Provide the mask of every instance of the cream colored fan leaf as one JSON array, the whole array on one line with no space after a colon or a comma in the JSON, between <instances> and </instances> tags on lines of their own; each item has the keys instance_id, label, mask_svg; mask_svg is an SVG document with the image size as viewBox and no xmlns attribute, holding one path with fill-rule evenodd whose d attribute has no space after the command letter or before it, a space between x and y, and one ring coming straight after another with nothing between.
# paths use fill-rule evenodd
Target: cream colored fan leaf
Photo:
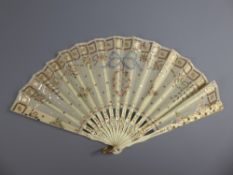
<instances>
[{"instance_id":1,"label":"cream colored fan leaf","mask_svg":"<svg viewBox=\"0 0 233 175\"><path fill-rule=\"evenodd\" d=\"M72 48L59 52L56 58L48 62L44 68L35 74L31 79L20 91L12 107L12 111L22 114L29 117L56 127L82 135L93 140L102 142L108 145L102 152L116 154L121 152L125 148L137 143L142 142L169 131L210 115L223 109L223 105L220 99L217 84L214 82L208 82L207 78L198 70L193 65L190 60L182 56L174 50L166 48L154 42L134 37L116 37L103 38L95 39L86 43L75 44Z\"/></svg>"}]
</instances>

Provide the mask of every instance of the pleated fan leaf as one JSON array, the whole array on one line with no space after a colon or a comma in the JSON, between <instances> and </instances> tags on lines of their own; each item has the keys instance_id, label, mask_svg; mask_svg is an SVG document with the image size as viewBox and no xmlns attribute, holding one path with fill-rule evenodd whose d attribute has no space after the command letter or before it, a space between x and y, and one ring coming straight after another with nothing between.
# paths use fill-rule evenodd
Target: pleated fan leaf
<instances>
[{"instance_id":1,"label":"pleated fan leaf","mask_svg":"<svg viewBox=\"0 0 233 175\"><path fill-rule=\"evenodd\" d=\"M184 57L174 50L162 46L155 42L135 37L125 37L116 36L112 37L95 39L86 43L80 43L73 46L72 48L59 52L56 58L48 62L44 68L32 76L31 80L21 89L11 109L15 112L29 117L50 125L75 133L82 135L90 139L104 143L109 145L103 149L103 153L109 153L118 154L125 148L137 143L142 142L169 131L210 115L223 109L223 105L220 99L219 94L218 87L215 81L209 82L203 73L202 73L194 67L190 60Z\"/></svg>"}]
</instances>

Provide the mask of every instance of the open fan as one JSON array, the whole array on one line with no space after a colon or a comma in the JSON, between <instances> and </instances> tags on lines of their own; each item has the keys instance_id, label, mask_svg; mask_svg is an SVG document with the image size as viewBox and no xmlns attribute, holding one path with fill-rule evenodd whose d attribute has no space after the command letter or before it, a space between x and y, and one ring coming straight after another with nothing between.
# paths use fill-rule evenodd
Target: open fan
<instances>
[{"instance_id":1,"label":"open fan","mask_svg":"<svg viewBox=\"0 0 233 175\"><path fill-rule=\"evenodd\" d=\"M59 52L56 58L48 62L44 68L35 74L31 79L20 91L11 109L15 112L59 128L79 134L93 140L102 142L109 145L103 149L103 153L111 153L116 154L121 152L125 148L137 143L142 142L169 131L210 115L223 109L223 105L219 97L218 88L215 82L208 82L207 78L198 70L193 65L190 60L182 56L174 50L166 48L155 42L141 39L136 37L127 37L116 36L112 37L95 39L86 43L80 43L73 46L72 48Z\"/></svg>"}]
</instances>

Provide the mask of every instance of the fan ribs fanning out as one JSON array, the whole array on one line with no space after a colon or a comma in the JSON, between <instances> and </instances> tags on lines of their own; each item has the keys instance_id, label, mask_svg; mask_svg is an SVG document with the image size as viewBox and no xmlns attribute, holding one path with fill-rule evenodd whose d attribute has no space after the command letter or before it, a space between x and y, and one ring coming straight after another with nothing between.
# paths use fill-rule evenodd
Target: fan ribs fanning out
<instances>
[{"instance_id":1,"label":"fan ribs fanning out","mask_svg":"<svg viewBox=\"0 0 233 175\"><path fill-rule=\"evenodd\" d=\"M219 94L218 87L215 81L209 82L203 73L202 73L193 65L189 59L181 55L177 51L165 47L155 42L135 37L128 37L114 36L107 38L101 38L95 39L86 43L79 43L68 49L59 52L57 56L46 64L44 68L32 76L29 82L20 90L16 99L12 106L11 110L18 113L47 124L70 132L77 133L90 139L104 143L109 145L102 150L103 153L118 154L125 148L152 138L177 128L208 116L223 109L223 105L220 99Z\"/></svg>"}]
</instances>

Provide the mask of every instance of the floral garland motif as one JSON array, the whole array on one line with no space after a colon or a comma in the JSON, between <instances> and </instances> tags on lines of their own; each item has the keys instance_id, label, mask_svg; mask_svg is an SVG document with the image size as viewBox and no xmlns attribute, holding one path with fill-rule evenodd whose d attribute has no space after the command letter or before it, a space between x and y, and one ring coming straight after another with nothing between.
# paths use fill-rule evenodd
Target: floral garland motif
<instances>
[{"instance_id":1,"label":"floral garland motif","mask_svg":"<svg viewBox=\"0 0 233 175\"><path fill-rule=\"evenodd\" d=\"M65 67L65 71L64 69L65 75L71 75L75 76L75 77L79 75L79 72L78 65L72 64L67 64Z\"/></svg>"},{"instance_id":2,"label":"floral garland motif","mask_svg":"<svg viewBox=\"0 0 233 175\"><path fill-rule=\"evenodd\" d=\"M131 83L131 80L130 75L128 71L123 71L123 69L122 69L115 71L113 77L113 88L115 93L120 96L124 96L129 88ZM118 81L118 77L116 76L120 76L121 77L120 81L122 82L117 82ZM120 83L120 87L117 85Z\"/></svg>"},{"instance_id":3,"label":"floral garland motif","mask_svg":"<svg viewBox=\"0 0 233 175\"><path fill-rule=\"evenodd\" d=\"M106 61L107 59L107 55L104 53L97 53L99 54L93 57L96 57L96 59L102 61Z\"/></svg>"},{"instance_id":4,"label":"floral garland motif","mask_svg":"<svg viewBox=\"0 0 233 175\"><path fill-rule=\"evenodd\" d=\"M180 73L176 76L173 76L176 78L174 78L172 86L177 88L181 90L183 90L189 86L190 84L190 82L188 82L186 77L185 74Z\"/></svg>"},{"instance_id":5,"label":"floral garland motif","mask_svg":"<svg viewBox=\"0 0 233 175\"><path fill-rule=\"evenodd\" d=\"M83 56L82 61L81 59L82 62L80 66L83 67L81 66L86 66L90 68L91 68L97 64L98 62L98 57L96 56L91 57L93 56Z\"/></svg>"},{"instance_id":6,"label":"floral garland motif","mask_svg":"<svg viewBox=\"0 0 233 175\"><path fill-rule=\"evenodd\" d=\"M90 95L91 89L92 88L87 87L83 88L85 87L79 87L78 96L82 98L83 97L87 97L88 95L89 93Z\"/></svg>"}]
</instances>

